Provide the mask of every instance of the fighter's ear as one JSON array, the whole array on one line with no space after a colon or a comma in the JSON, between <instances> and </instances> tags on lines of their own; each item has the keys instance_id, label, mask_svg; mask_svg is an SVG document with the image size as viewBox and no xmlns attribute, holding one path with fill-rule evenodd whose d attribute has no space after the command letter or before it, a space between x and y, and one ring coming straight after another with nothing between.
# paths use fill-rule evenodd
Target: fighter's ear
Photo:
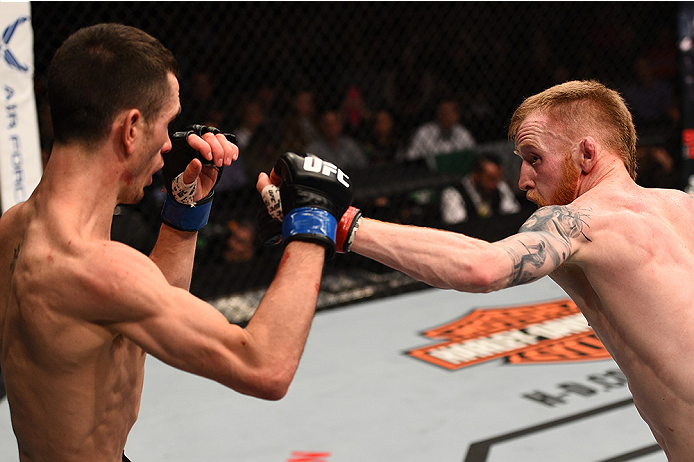
<instances>
[{"instance_id":1,"label":"fighter's ear","mask_svg":"<svg viewBox=\"0 0 694 462\"><path fill-rule=\"evenodd\" d=\"M131 109L121 113L119 122L118 120L121 133L120 137L124 146L126 154L131 155L134 151L135 141L137 137L143 136L143 131L144 119L141 113L138 109Z\"/></svg>"},{"instance_id":2,"label":"fighter's ear","mask_svg":"<svg viewBox=\"0 0 694 462\"><path fill-rule=\"evenodd\" d=\"M598 158L599 145L593 137L588 136L580 141L580 165L583 172L588 174L594 167Z\"/></svg>"}]
</instances>

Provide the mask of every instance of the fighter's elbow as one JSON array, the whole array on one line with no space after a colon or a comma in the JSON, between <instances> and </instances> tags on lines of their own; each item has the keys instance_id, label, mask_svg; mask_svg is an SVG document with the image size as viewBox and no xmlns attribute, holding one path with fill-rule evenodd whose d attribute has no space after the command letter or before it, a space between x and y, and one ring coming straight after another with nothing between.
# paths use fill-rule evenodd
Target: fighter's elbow
<instances>
[{"instance_id":1,"label":"fighter's elbow","mask_svg":"<svg viewBox=\"0 0 694 462\"><path fill-rule=\"evenodd\" d=\"M462 292L479 293L488 293L504 288L503 277L492 260L485 260L484 263L470 264L463 265L456 270L449 282L451 288Z\"/></svg>"},{"instance_id":2,"label":"fighter's elbow","mask_svg":"<svg viewBox=\"0 0 694 462\"><path fill-rule=\"evenodd\" d=\"M294 375L293 372L283 368L267 368L261 371L257 371L246 379L245 388L245 394L261 399L271 401L277 401L285 397L288 391Z\"/></svg>"},{"instance_id":3,"label":"fighter's elbow","mask_svg":"<svg viewBox=\"0 0 694 462\"><path fill-rule=\"evenodd\" d=\"M260 399L271 401L276 401L280 400L285 397L288 391L289 387L289 383L273 382L275 383L265 384L261 387L257 387L254 396Z\"/></svg>"},{"instance_id":4,"label":"fighter's elbow","mask_svg":"<svg viewBox=\"0 0 694 462\"><path fill-rule=\"evenodd\" d=\"M279 400L285 397L293 380L294 374L292 371L284 370L276 371L270 378L269 376L264 389L264 394L262 398L266 400L275 401Z\"/></svg>"},{"instance_id":5,"label":"fighter's elbow","mask_svg":"<svg viewBox=\"0 0 694 462\"><path fill-rule=\"evenodd\" d=\"M498 290L498 280L494 275L486 271L480 271L476 270L468 274L458 285L458 290L466 292L477 293L487 293Z\"/></svg>"}]
</instances>

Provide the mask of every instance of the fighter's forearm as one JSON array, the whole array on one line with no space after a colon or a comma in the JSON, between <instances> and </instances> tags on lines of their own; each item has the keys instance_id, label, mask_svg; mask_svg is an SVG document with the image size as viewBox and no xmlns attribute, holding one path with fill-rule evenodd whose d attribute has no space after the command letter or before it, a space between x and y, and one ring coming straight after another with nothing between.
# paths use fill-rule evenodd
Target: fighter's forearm
<instances>
[{"instance_id":1,"label":"fighter's forearm","mask_svg":"<svg viewBox=\"0 0 694 462\"><path fill-rule=\"evenodd\" d=\"M191 280L197 240L197 232L179 231L162 223L157 241L150 255L150 257L160 269L167 279L170 284L187 290L189 289Z\"/></svg>"},{"instance_id":2,"label":"fighter's forearm","mask_svg":"<svg viewBox=\"0 0 694 462\"><path fill-rule=\"evenodd\" d=\"M325 249L317 244L300 241L294 241L287 245L275 276L247 328L251 331L257 331L261 324L264 328L277 329L267 341L279 341L286 334L292 336L296 334L290 327L292 326L307 335L316 305L322 274L325 255Z\"/></svg>"},{"instance_id":3,"label":"fighter's forearm","mask_svg":"<svg viewBox=\"0 0 694 462\"><path fill-rule=\"evenodd\" d=\"M288 244L274 279L265 294L257 310L246 328L256 350L252 356L257 367L262 364L261 369L268 370L277 390L276 397L283 396L292 380L303 352L315 311L322 275L325 250L322 246L302 241L295 241Z\"/></svg>"},{"instance_id":4,"label":"fighter's forearm","mask_svg":"<svg viewBox=\"0 0 694 462\"><path fill-rule=\"evenodd\" d=\"M486 292L503 288L508 282L511 269L510 259L506 253L490 243L460 234L436 229L387 223L365 218L361 222L351 251L378 261L435 287L471 292Z\"/></svg>"}]
</instances>

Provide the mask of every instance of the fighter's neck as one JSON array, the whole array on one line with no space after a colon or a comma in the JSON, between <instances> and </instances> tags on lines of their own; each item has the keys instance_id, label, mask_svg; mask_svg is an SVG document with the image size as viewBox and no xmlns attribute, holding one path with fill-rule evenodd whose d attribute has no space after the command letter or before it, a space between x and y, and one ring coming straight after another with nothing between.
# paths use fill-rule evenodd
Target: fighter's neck
<instances>
[{"instance_id":1,"label":"fighter's neck","mask_svg":"<svg viewBox=\"0 0 694 462\"><path fill-rule=\"evenodd\" d=\"M106 156L101 163L93 157L97 156L64 146L54 149L44 171L43 177L37 189L37 207L44 205L50 208L47 212L68 215L77 227L90 222L95 233L100 236L109 236L113 213L116 204L120 186L118 166L113 164Z\"/></svg>"},{"instance_id":2,"label":"fighter's neck","mask_svg":"<svg viewBox=\"0 0 694 462\"><path fill-rule=\"evenodd\" d=\"M593 189L606 186L619 184L624 185L634 183L621 160L621 159L612 158L602 162L596 166L589 172L581 177L581 181L579 186L578 197Z\"/></svg>"}]
</instances>

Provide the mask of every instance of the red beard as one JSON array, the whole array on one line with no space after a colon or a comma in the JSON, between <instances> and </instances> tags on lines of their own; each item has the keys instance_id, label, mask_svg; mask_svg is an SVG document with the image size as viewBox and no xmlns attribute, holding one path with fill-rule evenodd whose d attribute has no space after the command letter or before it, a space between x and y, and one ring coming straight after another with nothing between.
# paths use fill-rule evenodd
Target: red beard
<instances>
[{"instance_id":1,"label":"red beard","mask_svg":"<svg viewBox=\"0 0 694 462\"><path fill-rule=\"evenodd\" d=\"M536 190L532 190L527 194L528 199L533 201L540 207L551 205L566 205L572 202L576 197L579 177L580 173L579 169L575 166L570 155L566 155L562 165L562 176L552 197L549 201L537 194Z\"/></svg>"}]
</instances>

